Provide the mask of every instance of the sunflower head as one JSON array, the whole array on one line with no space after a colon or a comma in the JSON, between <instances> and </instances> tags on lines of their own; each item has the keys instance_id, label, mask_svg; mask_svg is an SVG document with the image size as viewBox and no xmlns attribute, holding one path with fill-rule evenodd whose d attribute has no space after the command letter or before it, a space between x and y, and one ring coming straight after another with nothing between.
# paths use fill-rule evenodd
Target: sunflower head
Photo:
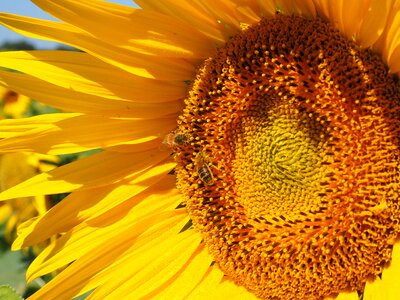
<instances>
[{"instance_id":1,"label":"sunflower head","mask_svg":"<svg viewBox=\"0 0 400 300\"><path fill-rule=\"evenodd\" d=\"M186 107L179 120L179 131L193 137L190 142L176 147L178 185L185 196L187 207L196 228L202 232L205 242L222 270L237 282L263 298L276 297L290 299L327 296L347 289L362 291L367 279L376 277L390 261L393 244L399 231L399 211L397 186L399 182L400 91L396 79L377 55L348 40L325 21L278 14L272 18L267 18L234 37L202 66L186 102Z\"/></svg>"}]
</instances>

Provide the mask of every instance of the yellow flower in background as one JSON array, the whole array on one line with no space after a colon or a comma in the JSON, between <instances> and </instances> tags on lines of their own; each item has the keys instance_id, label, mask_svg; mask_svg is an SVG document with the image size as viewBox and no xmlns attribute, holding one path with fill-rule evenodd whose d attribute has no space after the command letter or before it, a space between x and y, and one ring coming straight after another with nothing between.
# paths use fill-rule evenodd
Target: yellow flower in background
<instances>
[{"instance_id":1,"label":"yellow flower in background","mask_svg":"<svg viewBox=\"0 0 400 300\"><path fill-rule=\"evenodd\" d=\"M72 193L43 216L21 226L13 249L34 245L55 236L56 243L46 248L30 266L27 276L29 280L67 266L59 275L30 298L35 299L68 299L93 290L88 299L138 299L142 298L189 299L251 298L280 299L320 299L324 298L357 299L396 299L399 291L399 182L400 91L396 75L400 70L398 23L400 3L396 1L278 1L238 0L204 1L137 0L140 9L94 0L32 0L36 4L63 22L46 21L6 14L0 14L0 20L4 25L29 36L58 41L78 48L86 52L48 51L0 52L0 66L20 72L0 71L0 83L4 86L68 112L0 122L0 149L3 153L25 151L53 154L67 154L96 149L104 151L34 177L2 193L1 199L64 193Z\"/></svg>"},{"instance_id":2,"label":"yellow flower in background","mask_svg":"<svg viewBox=\"0 0 400 300\"><path fill-rule=\"evenodd\" d=\"M30 102L29 98L16 92L0 86L0 98L2 102L1 115L5 118L17 118L22 117L27 110Z\"/></svg>"},{"instance_id":3,"label":"yellow flower in background","mask_svg":"<svg viewBox=\"0 0 400 300\"><path fill-rule=\"evenodd\" d=\"M59 160L53 156L34 153L17 152L4 154L0 155L0 190L3 191L24 181L42 172L49 171L55 167ZM34 197L22 197L0 203L0 223L6 220L5 233L6 239L10 242L14 241L16 228L22 223L33 218L43 214L50 208L47 197L41 195ZM28 97L0 86L0 93L2 105L1 114L3 118L19 118L25 115L29 109L29 105L31 101Z\"/></svg>"},{"instance_id":4,"label":"yellow flower in background","mask_svg":"<svg viewBox=\"0 0 400 300\"><path fill-rule=\"evenodd\" d=\"M3 202L0 203L0 223L6 220L5 236L11 243L14 238L14 232L19 225L24 222L39 215L43 215L49 208L48 200L43 196L38 196L34 197L22 197ZM33 154L23 153L12 153L8 154L3 154L0 158L0 189L3 191L37 174L38 174L38 168L29 163L34 159ZM38 160L36 164L41 164Z\"/></svg>"}]
</instances>

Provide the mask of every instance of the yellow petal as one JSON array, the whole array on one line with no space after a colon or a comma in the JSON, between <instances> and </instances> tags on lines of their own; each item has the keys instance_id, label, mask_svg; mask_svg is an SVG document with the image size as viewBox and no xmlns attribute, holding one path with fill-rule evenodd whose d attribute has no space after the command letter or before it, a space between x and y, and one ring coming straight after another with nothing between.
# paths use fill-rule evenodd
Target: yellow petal
<instances>
[{"instance_id":1,"label":"yellow petal","mask_svg":"<svg viewBox=\"0 0 400 300\"><path fill-rule=\"evenodd\" d=\"M107 236L103 236L98 233L104 233L105 229L101 228L94 229L92 234L95 235L93 241L98 243L92 244L85 239L85 243L82 243L82 238L77 241L76 249L72 252L80 252L82 249L86 254L82 256L55 278L33 295L30 299L69 299L92 289L101 284L103 289L107 289L111 290L115 288L115 283L120 281L125 276L130 275L128 271L132 271L139 267L145 266L151 262L157 255L161 255L168 247L172 247L187 236L187 234L178 235L178 233L187 220L183 215L178 215L168 218L165 215L155 218L148 217L139 227L135 222L133 227L129 226L124 228L121 224L113 224L107 231ZM142 234L145 228L149 228L145 234ZM158 253L153 257L152 250ZM71 255L71 252L65 252L66 255ZM31 268L27 271L31 274ZM151 228L151 224L156 224L152 227ZM62 256L60 260L64 260Z\"/></svg>"},{"instance_id":2,"label":"yellow petal","mask_svg":"<svg viewBox=\"0 0 400 300\"><path fill-rule=\"evenodd\" d=\"M190 0L175 1L173 0L139 0L135 1L142 9L161 13L173 17L193 26L206 35L211 37L217 41L223 42L226 40L223 36L223 30L215 17L208 12L206 5L202 5L201 3Z\"/></svg>"},{"instance_id":3,"label":"yellow petal","mask_svg":"<svg viewBox=\"0 0 400 300\"><path fill-rule=\"evenodd\" d=\"M89 222L98 218L104 218L108 211L113 209L121 204L128 205L128 204L123 203L125 199L136 195L138 196L134 199L134 203L139 202L144 200L149 201L154 198L160 200L166 195L162 194L167 190L169 197L180 195L178 191L175 189L175 185L173 181L173 177L168 174L175 165L175 162L166 163L164 162L156 166L152 166L146 170L131 179L126 187L122 186L111 191L107 196L103 198L101 202L90 210L86 212L87 217L86 221ZM146 188L149 185L161 180L166 182L161 183L142 193ZM172 177L168 180L167 176Z\"/></svg>"},{"instance_id":4,"label":"yellow petal","mask_svg":"<svg viewBox=\"0 0 400 300\"><path fill-rule=\"evenodd\" d=\"M1 152L20 151L46 153L55 155L60 154L75 153L99 148L103 148L124 144L131 144L138 140L137 144L164 136L176 126L176 117L149 120L143 119L121 119L84 115L70 118L54 123L52 128L45 128L45 131L34 130L6 139L0 141Z\"/></svg>"},{"instance_id":5,"label":"yellow petal","mask_svg":"<svg viewBox=\"0 0 400 300\"><path fill-rule=\"evenodd\" d=\"M390 266L383 271L382 278L376 277L372 282L367 282L365 286L363 300L396 300L399 298L400 288L400 284L398 280L400 273L400 248L398 243L393 247L392 260ZM342 294L335 300L346 300L348 299L353 300L357 300L358 298L355 294L352 298L345 298L344 295L350 295L348 294Z\"/></svg>"},{"instance_id":6,"label":"yellow petal","mask_svg":"<svg viewBox=\"0 0 400 300\"><path fill-rule=\"evenodd\" d=\"M313 0L317 13L320 16L322 16L328 19L330 18L330 9L331 3L327 0ZM331 18L331 22L334 23L332 19Z\"/></svg>"},{"instance_id":7,"label":"yellow petal","mask_svg":"<svg viewBox=\"0 0 400 300\"><path fill-rule=\"evenodd\" d=\"M251 9L249 6L249 1L229 1L225 0L217 1L212 1L208 0L203 2L205 7L207 7L208 13L216 18L218 22L223 27L225 32L224 35L227 36L232 36L237 33L241 31L241 24L253 24L261 18L254 19L254 15L257 13L249 13L249 10L243 10L243 8Z\"/></svg>"},{"instance_id":8,"label":"yellow petal","mask_svg":"<svg viewBox=\"0 0 400 300\"><path fill-rule=\"evenodd\" d=\"M212 299L211 294L216 288L221 281L224 276L224 274L214 265L210 267L209 267L207 271L204 275L202 279L191 292L188 296L188 299L197 300L208 299Z\"/></svg>"},{"instance_id":9,"label":"yellow petal","mask_svg":"<svg viewBox=\"0 0 400 300\"><path fill-rule=\"evenodd\" d=\"M392 259L389 267L383 270L381 283L382 291L384 291L383 297L379 299L394 300L399 299L400 289L400 284L399 280L400 276L400 244L396 243L393 248Z\"/></svg>"},{"instance_id":10,"label":"yellow petal","mask_svg":"<svg viewBox=\"0 0 400 300\"><path fill-rule=\"evenodd\" d=\"M5 154L0 156L0 190L3 191L37 174L36 170L33 166L28 163L28 154L24 153L11 153L9 154Z\"/></svg>"},{"instance_id":11,"label":"yellow petal","mask_svg":"<svg viewBox=\"0 0 400 300\"><path fill-rule=\"evenodd\" d=\"M138 53L109 43L105 40L94 37L88 33L70 25L58 22L48 21L8 14L0 13L0 23L19 33L35 38L57 41L84 50L88 53L102 60L133 74L143 77L164 80L189 80L194 77L195 71L195 66L183 59L152 56Z\"/></svg>"},{"instance_id":12,"label":"yellow petal","mask_svg":"<svg viewBox=\"0 0 400 300\"><path fill-rule=\"evenodd\" d=\"M133 177L145 169L167 158L170 154L156 151L147 151L136 153L117 153L101 152L55 169L47 173L42 173L1 193L0 194L0 200L20 197L62 193L91 188L106 185L112 182L118 182L128 176Z\"/></svg>"},{"instance_id":13,"label":"yellow petal","mask_svg":"<svg viewBox=\"0 0 400 300\"><path fill-rule=\"evenodd\" d=\"M6 203L0 203L0 222L3 222L6 218L10 217L9 216L12 212L12 210L10 206L5 204Z\"/></svg>"},{"instance_id":14,"label":"yellow petal","mask_svg":"<svg viewBox=\"0 0 400 300\"><path fill-rule=\"evenodd\" d=\"M337 0L314 0L315 5L318 14L324 16L347 37L351 40L357 34L364 18L367 13L369 8L370 0L355 1Z\"/></svg>"},{"instance_id":15,"label":"yellow petal","mask_svg":"<svg viewBox=\"0 0 400 300\"><path fill-rule=\"evenodd\" d=\"M361 24L365 18L366 13L367 14L370 7L370 0L354 1L350 1L342 0L340 16L341 20L342 28L338 28L350 39L351 39L359 32Z\"/></svg>"},{"instance_id":16,"label":"yellow petal","mask_svg":"<svg viewBox=\"0 0 400 300\"><path fill-rule=\"evenodd\" d=\"M86 31L98 38L106 36L109 43L118 44L120 47L144 54L151 55L162 55L168 57L181 57L186 59L207 57L212 49L214 49L214 41L200 32L191 24L183 23L172 17L150 11L123 6L125 9L114 10L115 5L111 7L105 2L94 0L89 1L53 0L34 0L33 2L49 13L62 20Z\"/></svg>"},{"instance_id":17,"label":"yellow petal","mask_svg":"<svg viewBox=\"0 0 400 300\"><path fill-rule=\"evenodd\" d=\"M67 114L61 113L53 113L55 114L44 115L40 115L29 118L11 119L0 120L0 138L14 137L23 134L30 132L43 132L50 129L54 127L53 123L69 119L74 117L81 116L81 114L75 114L71 113Z\"/></svg>"},{"instance_id":18,"label":"yellow petal","mask_svg":"<svg viewBox=\"0 0 400 300\"><path fill-rule=\"evenodd\" d=\"M333 299L338 300L359 300L359 296L358 296L357 292L352 292L354 293L341 293L336 297Z\"/></svg>"},{"instance_id":19,"label":"yellow petal","mask_svg":"<svg viewBox=\"0 0 400 300\"><path fill-rule=\"evenodd\" d=\"M400 71L400 38L397 42L397 46L394 48L393 49L390 56L388 60L388 64L390 67L390 71L393 73L399 73Z\"/></svg>"},{"instance_id":20,"label":"yellow petal","mask_svg":"<svg viewBox=\"0 0 400 300\"><path fill-rule=\"evenodd\" d=\"M398 29L400 25L400 3L399 1L393 9L386 28L384 33L380 39L375 46L382 53L388 64L391 68L393 63L393 66L397 70L398 63L399 53L398 49L400 45L400 33Z\"/></svg>"},{"instance_id":21,"label":"yellow petal","mask_svg":"<svg viewBox=\"0 0 400 300\"><path fill-rule=\"evenodd\" d=\"M166 286L173 276L188 263L189 259L196 251L199 246L201 239L200 235L192 230L188 230L174 236L152 248L146 247L146 251L135 253L135 258L128 255L115 266L119 270L114 270L118 275L110 283L102 285L91 295L90 299L102 299L109 297L116 299L122 299L125 297L129 299L139 299L143 297L147 297L148 293L155 289L159 288L160 284Z\"/></svg>"},{"instance_id":22,"label":"yellow petal","mask_svg":"<svg viewBox=\"0 0 400 300\"><path fill-rule=\"evenodd\" d=\"M204 244L201 244L196 251L194 255L187 264L172 278L167 283L167 284L157 289L153 288L154 292L147 294L147 297L158 298L171 299L175 298L180 299L185 299L193 289L207 274L213 259L204 246ZM137 296L134 293L133 296Z\"/></svg>"},{"instance_id":23,"label":"yellow petal","mask_svg":"<svg viewBox=\"0 0 400 300\"><path fill-rule=\"evenodd\" d=\"M276 5L277 5L282 12L291 15L289 14L294 14L301 15L314 18L316 15L316 9L312 0L305 0L307 1L301 0L275 0Z\"/></svg>"},{"instance_id":24,"label":"yellow petal","mask_svg":"<svg viewBox=\"0 0 400 300\"><path fill-rule=\"evenodd\" d=\"M183 82L167 82L148 79L133 75L106 63L86 53L70 51L32 51L28 52L20 51L11 52L0 52L0 63L3 67L15 70L34 76L58 86L75 91L108 99L122 101L129 100L135 102L157 103L179 99L185 96L185 86Z\"/></svg>"},{"instance_id":25,"label":"yellow petal","mask_svg":"<svg viewBox=\"0 0 400 300\"><path fill-rule=\"evenodd\" d=\"M37 196L33 198L35 199L34 200L33 204L35 208L38 213L38 215L42 215L46 213L47 212L50 205L49 206L48 199L44 196Z\"/></svg>"},{"instance_id":26,"label":"yellow petal","mask_svg":"<svg viewBox=\"0 0 400 300\"><path fill-rule=\"evenodd\" d=\"M388 20L389 13L391 12L393 8L394 0L372 0L367 13L364 17L361 24L359 31L356 37L357 42L363 47L368 47L374 44L383 33Z\"/></svg>"},{"instance_id":27,"label":"yellow petal","mask_svg":"<svg viewBox=\"0 0 400 300\"><path fill-rule=\"evenodd\" d=\"M390 299L391 298L388 298L387 292L384 288L382 284L382 280L378 277L372 282L367 282L364 291L364 295L363 300L394 300L394 298Z\"/></svg>"},{"instance_id":28,"label":"yellow petal","mask_svg":"<svg viewBox=\"0 0 400 300\"><path fill-rule=\"evenodd\" d=\"M251 300L259 299L255 295L251 293L244 288L240 286L238 286L227 278L221 270L220 270L215 263L213 266L208 269L207 273L203 276L202 280L193 290L188 297L188 299L198 300L207 299L213 300L224 299Z\"/></svg>"},{"instance_id":29,"label":"yellow petal","mask_svg":"<svg viewBox=\"0 0 400 300\"><path fill-rule=\"evenodd\" d=\"M66 232L51 245L41 252L30 267L28 271L27 276L30 280L58 269L88 254L96 249L105 248L112 246L111 241L117 239L119 234L125 233L130 228L130 234L120 239L120 244L128 243L128 248L136 249L140 248L135 242L136 239L144 238L145 235L152 235L167 231L170 227L181 223L182 219L186 217L183 211L175 211L172 205L176 204L176 198L154 204L152 208L139 216L135 214L138 209L131 209L126 211L125 215L116 214L121 212L119 210L108 212L108 215L113 219L113 223L106 219L98 220L88 223L82 223L70 230ZM165 228L161 229L159 224L163 224ZM103 242L107 239L110 242Z\"/></svg>"},{"instance_id":30,"label":"yellow petal","mask_svg":"<svg viewBox=\"0 0 400 300\"><path fill-rule=\"evenodd\" d=\"M266 17L271 16L273 16L276 12L276 4L272 1L257 0L260 10L260 16Z\"/></svg>"},{"instance_id":31,"label":"yellow petal","mask_svg":"<svg viewBox=\"0 0 400 300\"><path fill-rule=\"evenodd\" d=\"M116 100L107 99L94 95L84 94L71 89L66 89L49 83L40 79L28 75L11 72L7 72L0 70L0 85L3 85L22 94L26 95L41 102L65 111L78 112L116 117L156 118L176 113L182 109L182 101L179 100L175 101L159 103L138 102L124 99Z\"/></svg>"},{"instance_id":32,"label":"yellow petal","mask_svg":"<svg viewBox=\"0 0 400 300\"><path fill-rule=\"evenodd\" d=\"M213 299L218 299L225 298L237 300L254 300L258 299L255 295L247 291L243 286L239 286L234 283L226 277L223 277L223 278L210 294L212 300Z\"/></svg>"},{"instance_id":33,"label":"yellow petal","mask_svg":"<svg viewBox=\"0 0 400 300\"><path fill-rule=\"evenodd\" d=\"M184 0L186 1L173 1L169 0L153 1L144 1L140 0L136 2L145 10L156 11L173 17L178 18L190 26L193 24L203 23L204 25L197 26L202 33L208 36L216 37L215 41L218 45L221 35L225 42L232 36L241 31L241 24L253 24L259 20L261 16L270 16L274 14L275 10L271 1L257 1L253 0L249 1L229 1L225 0L215 1L211 0L197 1L199 2Z\"/></svg>"},{"instance_id":34,"label":"yellow petal","mask_svg":"<svg viewBox=\"0 0 400 300\"><path fill-rule=\"evenodd\" d=\"M170 163L161 166L160 172L165 174L155 174L151 167L151 170L139 175L133 179L124 181L93 189L89 189L75 192L69 195L61 202L49 210L47 214L30 222L19 228L17 238L13 244L12 249L16 250L39 243L54 236L61 234L70 230L81 223L93 220L99 217L108 218L107 211L116 209L121 211L121 216L131 209L139 203L146 202L152 203L156 201L164 202L173 200L180 196L175 187L175 178L170 175L164 173L172 167ZM142 178L147 175L152 175L152 177L147 179ZM80 199L88 199L83 203ZM137 214L143 213L141 209ZM156 170L160 167L154 167Z\"/></svg>"},{"instance_id":35,"label":"yellow petal","mask_svg":"<svg viewBox=\"0 0 400 300\"><path fill-rule=\"evenodd\" d=\"M398 30L400 23L400 2L396 1L393 6L390 12L388 18L387 16L388 21L385 28L383 33L378 41L374 44L374 48L383 54L384 58L388 64L391 72L399 72L400 68L399 66L400 54L400 34Z\"/></svg>"}]
</instances>

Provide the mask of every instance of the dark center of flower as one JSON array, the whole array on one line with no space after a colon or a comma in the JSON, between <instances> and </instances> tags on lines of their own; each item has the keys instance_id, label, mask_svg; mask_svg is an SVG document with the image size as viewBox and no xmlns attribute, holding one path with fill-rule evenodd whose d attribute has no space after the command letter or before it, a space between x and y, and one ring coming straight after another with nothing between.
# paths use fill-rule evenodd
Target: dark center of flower
<instances>
[{"instance_id":1,"label":"dark center of flower","mask_svg":"<svg viewBox=\"0 0 400 300\"><path fill-rule=\"evenodd\" d=\"M265 19L234 37L211 58L207 60L193 85L175 135L174 145L177 168L178 186L184 195L187 208L194 225L201 233L218 266L233 280L260 297L270 299L319 299L345 290L362 291L367 280L379 275L391 259L392 248L399 231L399 173L400 93L398 85L378 56L345 39L325 21L278 15L270 19Z\"/></svg>"},{"instance_id":2,"label":"dark center of flower","mask_svg":"<svg viewBox=\"0 0 400 300\"><path fill-rule=\"evenodd\" d=\"M16 92L12 91L6 91L8 92L4 95L3 100L3 101L5 104L9 104L14 103L18 101L18 94Z\"/></svg>"}]
</instances>

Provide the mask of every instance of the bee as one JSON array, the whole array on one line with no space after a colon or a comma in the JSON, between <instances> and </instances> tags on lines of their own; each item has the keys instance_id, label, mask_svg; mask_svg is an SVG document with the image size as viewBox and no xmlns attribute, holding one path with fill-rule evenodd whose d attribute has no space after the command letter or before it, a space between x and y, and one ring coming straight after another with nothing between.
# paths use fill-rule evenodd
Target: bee
<instances>
[{"instance_id":1,"label":"bee","mask_svg":"<svg viewBox=\"0 0 400 300\"><path fill-rule=\"evenodd\" d=\"M188 142L189 138L188 134L177 129L177 130L174 131L166 135L163 141L163 144L166 145L171 148L177 147L185 144Z\"/></svg>"},{"instance_id":2,"label":"bee","mask_svg":"<svg viewBox=\"0 0 400 300\"><path fill-rule=\"evenodd\" d=\"M196 170L197 173L202 182L207 185L212 185L214 182L214 177L210 167L214 165L211 164L211 160L206 153L202 152L199 152L196 156L194 163Z\"/></svg>"}]
</instances>

